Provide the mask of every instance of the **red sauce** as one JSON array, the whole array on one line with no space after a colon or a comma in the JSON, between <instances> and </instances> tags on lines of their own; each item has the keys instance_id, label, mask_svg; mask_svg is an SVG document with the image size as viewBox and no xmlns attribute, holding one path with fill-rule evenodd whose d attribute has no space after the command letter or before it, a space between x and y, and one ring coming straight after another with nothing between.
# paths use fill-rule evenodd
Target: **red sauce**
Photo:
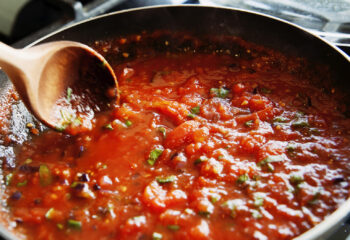
<instances>
[{"instance_id":1,"label":"red sauce","mask_svg":"<svg viewBox=\"0 0 350 240\"><path fill-rule=\"evenodd\" d=\"M113 63L120 87L121 105L110 112L98 117L92 131L75 136L48 131L17 148L17 166L13 169L6 168L8 182L7 191L9 197L7 201L11 219L17 223L16 229L31 239L260 239L291 239L309 229L321 221L349 197L349 164L350 148L348 136L349 123L339 108L339 103L332 97L338 94L330 89L322 89L309 83L316 76L311 72L303 72L303 61L299 59L289 59L275 52L241 42L244 52L220 51L209 52L179 51L151 51L146 48L131 53L122 51L125 43L136 37L132 37L96 45ZM125 60L112 59L119 55ZM164 41L165 47L172 42Z\"/></svg>"}]
</instances>

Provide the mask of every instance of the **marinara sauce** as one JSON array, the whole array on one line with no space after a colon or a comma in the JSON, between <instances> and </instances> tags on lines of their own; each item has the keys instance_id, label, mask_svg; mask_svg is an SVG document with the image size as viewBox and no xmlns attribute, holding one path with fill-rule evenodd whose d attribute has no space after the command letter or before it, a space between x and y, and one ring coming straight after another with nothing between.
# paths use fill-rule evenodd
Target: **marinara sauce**
<instances>
[{"instance_id":1,"label":"marinara sauce","mask_svg":"<svg viewBox=\"0 0 350 240\"><path fill-rule=\"evenodd\" d=\"M349 164L350 148L348 136L349 124L336 100L337 89L326 89L310 83L324 76L319 72L306 70L306 62L301 59L288 58L279 53L234 38L235 47L227 49L207 46L205 52L199 40L188 39L171 48L177 38L158 37L155 45L143 42L144 34L94 44L113 64L120 86L121 105L95 118L92 131L73 136L49 130L18 147L15 168L5 166L9 214L17 232L29 239L184 239L292 239L320 222L349 197Z\"/></svg>"}]
</instances>

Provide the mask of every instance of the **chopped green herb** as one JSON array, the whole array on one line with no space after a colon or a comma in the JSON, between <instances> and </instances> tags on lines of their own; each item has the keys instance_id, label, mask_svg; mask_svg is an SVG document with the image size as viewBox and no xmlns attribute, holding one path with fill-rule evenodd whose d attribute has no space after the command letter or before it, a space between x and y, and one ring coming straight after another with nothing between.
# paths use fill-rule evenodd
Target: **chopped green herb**
<instances>
[{"instance_id":1,"label":"chopped green herb","mask_svg":"<svg viewBox=\"0 0 350 240\"><path fill-rule=\"evenodd\" d=\"M317 135L321 134L320 133L319 129L315 128L310 128L311 135L312 134Z\"/></svg>"},{"instance_id":2,"label":"chopped green herb","mask_svg":"<svg viewBox=\"0 0 350 240\"><path fill-rule=\"evenodd\" d=\"M113 130L113 127L111 123L107 124L103 126L104 129Z\"/></svg>"},{"instance_id":3,"label":"chopped green herb","mask_svg":"<svg viewBox=\"0 0 350 240\"><path fill-rule=\"evenodd\" d=\"M307 120L305 119L298 119L292 122L292 127L297 128L305 128L310 126Z\"/></svg>"},{"instance_id":4,"label":"chopped green herb","mask_svg":"<svg viewBox=\"0 0 350 240\"><path fill-rule=\"evenodd\" d=\"M67 125L58 125L56 126L55 127L56 131L61 132L62 132L66 129Z\"/></svg>"},{"instance_id":5,"label":"chopped green herb","mask_svg":"<svg viewBox=\"0 0 350 240\"><path fill-rule=\"evenodd\" d=\"M195 166L196 165L204 162L208 160L208 158L204 156L200 156L199 158L194 161Z\"/></svg>"},{"instance_id":6,"label":"chopped green herb","mask_svg":"<svg viewBox=\"0 0 350 240\"><path fill-rule=\"evenodd\" d=\"M69 123L71 122L71 118L72 118L71 114L66 111L62 109L60 111L61 117L63 121L64 124Z\"/></svg>"},{"instance_id":7,"label":"chopped green herb","mask_svg":"<svg viewBox=\"0 0 350 240\"><path fill-rule=\"evenodd\" d=\"M27 185L27 180L25 180L22 182L17 183L17 187L22 187Z\"/></svg>"},{"instance_id":8,"label":"chopped green herb","mask_svg":"<svg viewBox=\"0 0 350 240\"><path fill-rule=\"evenodd\" d=\"M267 163L267 166L266 164L268 171L272 172L276 169L274 167L271 163Z\"/></svg>"},{"instance_id":9,"label":"chopped green herb","mask_svg":"<svg viewBox=\"0 0 350 240\"><path fill-rule=\"evenodd\" d=\"M162 132L163 137L166 137L166 129L163 127L159 127L158 130L161 134Z\"/></svg>"},{"instance_id":10,"label":"chopped green herb","mask_svg":"<svg viewBox=\"0 0 350 240\"><path fill-rule=\"evenodd\" d=\"M296 184L296 185L304 181L304 180L303 176L299 175L291 175L289 179L289 180L292 184Z\"/></svg>"},{"instance_id":11,"label":"chopped green herb","mask_svg":"<svg viewBox=\"0 0 350 240\"><path fill-rule=\"evenodd\" d=\"M294 116L295 118L299 118L304 116L306 114L304 112L298 111L297 111Z\"/></svg>"},{"instance_id":12,"label":"chopped green herb","mask_svg":"<svg viewBox=\"0 0 350 240\"><path fill-rule=\"evenodd\" d=\"M72 220L74 219L70 219L67 221L68 227L69 227L73 229L80 230L82 227L82 223L80 221Z\"/></svg>"},{"instance_id":13,"label":"chopped green herb","mask_svg":"<svg viewBox=\"0 0 350 240\"><path fill-rule=\"evenodd\" d=\"M8 173L10 174L7 174L5 178L5 182L6 186L9 186L11 184L13 177L13 173Z\"/></svg>"},{"instance_id":14,"label":"chopped green herb","mask_svg":"<svg viewBox=\"0 0 350 240\"><path fill-rule=\"evenodd\" d=\"M253 120L250 120L244 123L245 126L250 128L251 127L252 127L254 123Z\"/></svg>"},{"instance_id":15,"label":"chopped green herb","mask_svg":"<svg viewBox=\"0 0 350 240\"><path fill-rule=\"evenodd\" d=\"M192 113L196 115L200 114L200 106L195 106L197 107L193 107L191 110L191 114Z\"/></svg>"},{"instance_id":16,"label":"chopped green herb","mask_svg":"<svg viewBox=\"0 0 350 240\"><path fill-rule=\"evenodd\" d=\"M264 198L261 196L255 196L254 201L254 205L255 207L259 207L263 205L264 201Z\"/></svg>"},{"instance_id":17,"label":"chopped green herb","mask_svg":"<svg viewBox=\"0 0 350 240\"><path fill-rule=\"evenodd\" d=\"M156 181L159 183L169 183L173 182L177 180L177 177L174 175L169 175L171 176L163 177L156 177Z\"/></svg>"},{"instance_id":18,"label":"chopped green herb","mask_svg":"<svg viewBox=\"0 0 350 240\"><path fill-rule=\"evenodd\" d=\"M64 228L63 224L59 223L55 226L60 230L63 230Z\"/></svg>"},{"instance_id":19,"label":"chopped green herb","mask_svg":"<svg viewBox=\"0 0 350 240\"><path fill-rule=\"evenodd\" d=\"M82 120L80 117L76 117L70 113L63 109L60 110L61 118L60 123L56 126L55 127L57 131L62 131L66 129L69 125L79 126L82 124Z\"/></svg>"},{"instance_id":20,"label":"chopped green herb","mask_svg":"<svg viewBox=\"0 0 350 240\"><path fill-rule=\"evenodd\" d=\"M129 127L133 124L132 123L130 120L126 120L125 123L126 126Z\"/></svg>"},{"instance_id":21,"label":"chopped green herb","mask_svg":"<svg viewBox=\"0 0 350 240\"><path fill-rule=\"evenodd\" d=\"M318 203L319 198L321 195L320 191L316 191L318 192L315 192L313 197L312 200L311 199L308 203L312 205L314 205Z\"/></svg>"},{"instance_id":22,"label":"chopped green herb","mask_svg":"<svg viewBox=\"0 0 350 240\"><path fill-rule=\"evenodd\" d=\"M289 143L288 144L286 147L287 152L290 153L294 152L296 149L296 145Z\"/></svg>"},{"instance_id":23,"label":"chopped green herb","mask_svg":"<svg viewBox=\"0 0 350 240\"><path fill-rule=\"evenodd\" d=\"M51 208L46 212L45 217L45 218L50 220L51 219L52 219L55 213L55 209L53 208Z\"/></svg>"},{"instance_id":24,"label":"chopped green herb","mask_svg":"<svg viewBox=\"0 0 350 240\"><path fill-rule=\"evenodd\" d=\"M71 100L72 90L69 86L67 89L67 101L70 102Z\"/></svg>"},{"instance_id":25,"label":"chopped green herb","mask_svg":"<svg viewBox=\"0 0 350 240\"><path fill-rule=\"evenodd\" d=\"M244 183L249 180L249 176L247 174L243 174L239 176L237 180L237 183L241 184Z\"/></svg>"},{"instance_id":26,"label":"chopped green herb","mask_svg":"<svg viewBox=\"0 0 350 240\"><path fill-rule=\"evenodd\" d=\"M273 119L273 122L284 122L288 121L288 119L280 116L276 117Z\"/></svg>"},{"instance_id":27,"label":"chopped green herb","mask_svg":"<svg viewBox=\"0 0 350 240\"><path fill-rule=\"evenodd\" d=\"M48 165L43 164L41 166L40 164L39 171L40 184L43 186L47 186L51 184L52 182L52 177L50 169L46 166Z\"/></svg>"},{"instance_id":28,"label":"chopped green herb","mask_svg":"<svg viewBox=\"0 0 350 240\"><path fill-rule=\"evenodd\" d=\"M152 150L149 155L149 157L147 161L149 165L153 166L154 165L156 161L163 152L163 149L157 148L153 150Z\"/></svg>"},{"instance_id":29,"label":"chopped green herb","mask_svg":"<svg viewBox=\"0 0 350 240\"><path fill-rule=\"evenodd\" d=\"M269 94L273 91L270 89L266 88L262 88L260 89L262 93L267 94Z\"/></svg>"},{"instance_id":30,"label":"chopped green herb","mask_svg":"<svg viewBox=\"0 0 350 240\"><path fill-rule=\"evenodd\" d=\"M186 116L189 118L193 118L191 119L195 118L196 115L192 113L190 113Z\"/></svg>"},{"instance_id":31,"label":"chopped green herb","mask_svg":"<svg viewBox=\"0 0 350 240\"><path fill-rule=\"evenodd\" d=\"M208 218L210 216L211 212L207 211L199 211L198 214L199 215L203 217Z\"/></svg>"},{"instance_id":32,"label":"chopped green herb","mask_svg":"<svg viewBox=\"0 0 350 240\"><path fill-rule=\"evenodd\" d=\"M233 216L233 219L236 215L236 210L235 212L236 206L236 200L228 200L222 204L221 207L224 207L222 208L230 210L230 214L232 218Z\"/></svg>"},{"instance_id":33,"label":"chopped green herb","mask_svg":"<svg viewBox=\"0 0 350 240\"><path fill-rule=\"evenodd\" d=\"M28 164L32 163L32 159L29 158L25 160L24 164Z\"/></svg>"},{"instance_id":34,"label":"chopped green herb","mask_svg":"<svg viewBox=\"0 0 350 240\"><path fill-rule=\"evenodd\" d=\"M283 161L283 157L280 155L271 155L273 156L269 156L264 159L258 163L258 166L266 166L270 172L274 171L274 166L270 163L276 162Z\"/></svg>"},{"instance_id":35,"label":"chopped green herb","mask_svg":"<svg viewBox=\"0 0 350 240\"><path fill-rule=\"evenodd\" d=\"M257 210L254 209L254 211L253 209L251 213L253 218L258 219L262 218L263 217L261 213Z\"/></svg>"},{"instance_id":36,"label":"chopped green herb","mask_svg":"<svg viewBox=\"0 0 350 240\"><path fill-rule=\"evenodd\" d=\"M155 232L153 232L152 236L152 240L161 240L163 238L162 234Z\"/></svg>"},{"instance_id":37,"label":"chopped green herb","mask_svg":"<svg viewBox=\"0 0 350 240\"><path fill-rule=\"evenodd\" d=\"M217 97L222 98L226 98L228 96L229 92L229 90L225 88L221 87L219 88L212 88L210 89L210 93L216 96Z\"/></svg>"},{"instance_id":38,"label":"chopped green herb","mask_svg":"<svg viewBox=\"0 0 350 240\"><path fill-rule=\"evenodd\" d=\"M82 121L80 117L76 117L78 118L74 118L72 122L73 126L80 126L82 123Z\"/></svg>"},{"instance_id":39,"label":"chopped green herb","mask_svg":"<svg viewBox=\"0 0 350 240\"><path fill-rule=\"evenodd\" d=\"M81 183L77 181L74 181L70 186L72 188L74 188L79 184Z\"/></svg>"},{"instance_id":40,"label":"chopped green herb","mask_svg":"<svg viewBox=\"0 0 350 240\"><path fill-rule=\"evenodd\" d=\"M258 166L263 166L267 164L268 163L283 161L283 157L280 155L270 155L272 156L268 156L264 159L258 163Z\"/></svg>"},{"instance_id":41,"label":"chopped green herb","mask_svg":"<svg viewBox=\"0 0 350 240\"><path fill-rule=\"evenodd\" d=\"M212 204L213 202L213 204L219 201L221 197L219 194L215 194L217 195L210 196L210 200Z\"/></svg>"},{"instance_id":42,"label":"chopped green herb","mask_svg":"<svg viewBox=\"0 0 350 240\"><path fill-rule=\"evenodd\" d=\"M180 226L176 225L168 225L167 228L172 231L178 231L180 228Z\"/></svg>"}]
</instances>

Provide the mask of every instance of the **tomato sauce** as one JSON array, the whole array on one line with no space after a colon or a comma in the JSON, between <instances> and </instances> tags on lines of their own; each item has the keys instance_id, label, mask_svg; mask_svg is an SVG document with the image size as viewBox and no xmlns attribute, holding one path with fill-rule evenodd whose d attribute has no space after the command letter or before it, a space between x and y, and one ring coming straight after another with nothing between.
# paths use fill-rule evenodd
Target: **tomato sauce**
<instances>
[{"instance_id":1,"label":"tomato sauce","mask_svg":"<svg viewBox=\"0 0 350 240\"><path fill-rule=\"evenodd\" d=\"M167 49L176 40L158 36L156 44L143 43L144 34L98 43L94 45L112 64L117 76L120 88L120 106L97 117L91 131L72 136L49 130L18 147L15 167L5 166L9 214L17 230L29 239L234 239L290 239L315 226L349 197L350 165L349 123L337 98L337 90L321 88L311 83L322 77L318 72L307 70L303 59L288 58L279 53L235 39L236 50L212 49L201 51L202 45L195 39L188 46L178 45L171 51Z\"/></svg>"}]
</instances>

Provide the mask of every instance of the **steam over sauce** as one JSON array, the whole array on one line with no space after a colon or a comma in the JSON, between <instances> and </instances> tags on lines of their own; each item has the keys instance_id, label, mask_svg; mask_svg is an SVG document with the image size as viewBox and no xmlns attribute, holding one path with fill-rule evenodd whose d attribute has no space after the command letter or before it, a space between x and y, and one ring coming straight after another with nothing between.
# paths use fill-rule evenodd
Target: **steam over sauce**
<instances>
[{"instance_id":1,"label":"steam over sauce","mask_svg":"<svg viewBox=\"0 0 350 240\"><path fill-rule=\"evenodd\" d=\"M344 115L344 107L337 99L337 90L319 85L328 76L315 66L311 69L303 59L288 58L277 52L230 37L224 37L211 44L186 35L159 33L145 34L95 43L95 47L113 64L120 87L120 106L97 117L91 131L72 136L48 130L17 148L16 163L14 169L4 164L8 208L11 219L16 225L15 230L20 231L30 239L220 239L290 239L315 226L349 197L350 165L349 122Z\"/></svg>"}]
</instances>

